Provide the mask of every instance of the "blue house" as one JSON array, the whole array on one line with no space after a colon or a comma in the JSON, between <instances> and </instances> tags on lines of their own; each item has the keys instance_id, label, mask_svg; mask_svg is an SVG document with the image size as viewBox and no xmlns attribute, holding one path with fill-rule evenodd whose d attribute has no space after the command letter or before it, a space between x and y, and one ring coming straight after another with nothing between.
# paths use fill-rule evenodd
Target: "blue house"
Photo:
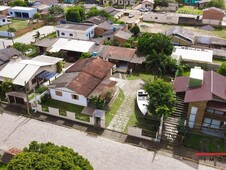
<instances>
[{"instance_id":1,"label":"blue house","mask_svg":"<svg viewBox=\"0 0 226 170\"><path fill-rule=\"evenodd\" d=\"M70 4L74 4L78 1L76 0L64 0L64 3Z\"/></svg>"},{"instance_id":2,"label":"blue house","mask_svg":"<svg viewBox=\"0 0 226 170\"><path fill-rule=\"evenodd\" d=\"M188 5L195 5L201 0L184 0L184 3Z\"/></svg>"}]
</instances>

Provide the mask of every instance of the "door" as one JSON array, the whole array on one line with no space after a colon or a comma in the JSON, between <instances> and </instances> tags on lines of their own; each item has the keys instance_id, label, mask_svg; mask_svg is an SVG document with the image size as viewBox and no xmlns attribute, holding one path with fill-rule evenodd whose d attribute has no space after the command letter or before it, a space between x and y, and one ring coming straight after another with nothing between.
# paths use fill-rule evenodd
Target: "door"
<instances>
[{"instance_id":1,"label":"door","mask_svg":"<svg viewBox=\"0 0 226 170\"><path fill-rule=\"evenodd\" d=\"M95 117L95 126L97 127L101 127L101 118L99 117Z\"/></svg>"}]
</instances>

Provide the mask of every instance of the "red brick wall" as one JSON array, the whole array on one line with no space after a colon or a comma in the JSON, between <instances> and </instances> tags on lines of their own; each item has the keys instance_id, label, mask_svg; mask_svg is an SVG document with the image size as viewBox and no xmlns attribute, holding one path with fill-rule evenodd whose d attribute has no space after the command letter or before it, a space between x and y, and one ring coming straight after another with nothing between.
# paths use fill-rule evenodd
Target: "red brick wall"
<instances>
[{"instance_id":1,"label":"red brick wall","mask_svg":"<svg viewBox=\"0 0 226 170\"><path fill-rule=\"evenodd\" d=\"M203 11L203 19L207 19L218 20L222 20L224 16L225 15L221 12L214 9L210 9L206 11Z\"/></svg>"}]
</instances>

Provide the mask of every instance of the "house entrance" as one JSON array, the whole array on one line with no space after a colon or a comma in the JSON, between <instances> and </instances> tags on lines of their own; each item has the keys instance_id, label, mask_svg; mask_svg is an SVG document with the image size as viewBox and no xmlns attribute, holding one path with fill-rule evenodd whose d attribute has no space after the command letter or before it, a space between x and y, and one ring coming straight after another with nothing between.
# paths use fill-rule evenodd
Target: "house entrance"
<instances>
[{"instance_id":1,"label":"house entrance","mask_svg":"<svg viewBox=\"0 0 226 170\"><path fill-rule=\"evenodd\" d=\"M95 117L95 124L93 124L97 127L100 127L101 125L101 118L99 117Z\"/></svg>"}]
</instances>

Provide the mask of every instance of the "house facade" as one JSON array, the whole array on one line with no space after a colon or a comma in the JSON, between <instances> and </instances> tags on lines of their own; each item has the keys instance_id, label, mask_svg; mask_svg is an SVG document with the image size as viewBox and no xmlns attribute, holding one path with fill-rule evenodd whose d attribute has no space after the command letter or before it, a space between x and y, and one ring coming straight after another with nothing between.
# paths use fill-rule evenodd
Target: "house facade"
<instances>
[{"instance_id":1,"label":"house facade","mask_svg":"<svg viewBox=\"0 0 226 170\"><path fill-rule=\"evenodd\" d=\"M34 14L38 11L37 10L36 8L26 7L21 7L15 6L17 7L13 7L9 9L8 10L10 16L16 18L29 19L33 18Z\"/></svg>"},{"instance_id":2,"label":"house facade","mask_svg":"<svg viewBox=\"0 0 226 170\"><path fill-rule=\"evenodd\" d=\"M188 124L189 128L195 131L218 136L225 136L219 129L225 128L226 116L226 93L225 95L226 87L226 78L218 73L211 71L205 71L200 68L195 68L191 69L190 77L186 77L184 76L175 78L174 85L175 92L178 93L184 94L184 102L189 103L189 107L187 115Z\"/></svg>"},{"instance_id":3,"label":"house facade","mask_svg":"<svg viewBox=\"0 0 226 170\"><path fill-rule=\"evenodd\" d=\"M225 15L225 11L221 9L214 7L209 7L211 8L207 8L203 10L203 15L202 22L203 24L216 25L221 25L221 23Z\"/></svg>"},{"instance_id":4,"label":"house facade","mask_svg":"<svg viewBox=\"0 0 226 170\"><path fill-rule=\"evenodd\" d=\"M109 80L112 73L113 64L98 57L93 58L80 59L67 70L66 69L65 73L56 80L49 86L51 98L57 100L78 105L84 106L88 106L89 100L91 98L94 96L103 97L110 89L114 88L115 82Z\"/></svg>"},{"instance_id":5,"label":"house facade","mask_svg":"<svg viewBox=\"0 0 226 170\"><path fill-rule=\"evenodd\" d=\"M95 36L95 29L96 25L83 23L84 24L62 24L54 27L56 31L57 37L62 38L69 38L73 39L88 40Z\"/></svg>"},{"instance_id":6,"label":"house facade","mask_svg":"<svg viewBox=\"0 0 226 170\"><path fill-rule=\"evenodd\" d=\"M0 26L7 25L5 24L10 24L11 22L6 18L8 17L4 15L0 15Z\"/></svg>"}]
</instances>

